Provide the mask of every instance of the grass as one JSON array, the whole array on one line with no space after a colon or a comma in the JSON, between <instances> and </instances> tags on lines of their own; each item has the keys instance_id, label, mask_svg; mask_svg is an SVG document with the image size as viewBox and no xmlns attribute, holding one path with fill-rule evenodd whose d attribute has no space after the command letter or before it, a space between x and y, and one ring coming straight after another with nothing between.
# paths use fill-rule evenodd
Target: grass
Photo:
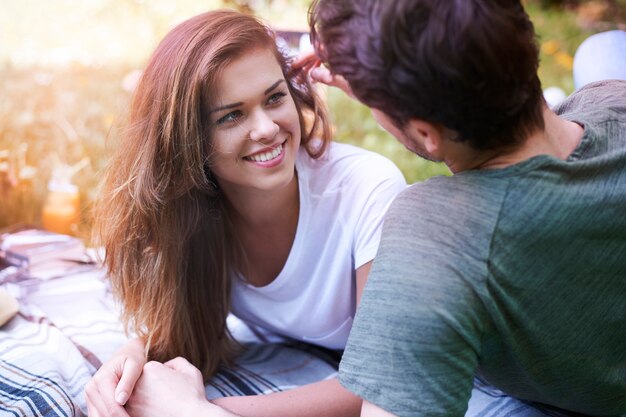
<instances>
[{"instance_id":1,"label":"grass","mask_svg":"<svg viewBox=\"0 0 626 417\"><path fill-rule=\"evenodd\" d=\"M86 159L88 163L73 179L81 191L82 221L76 233L83 238L88 236L91 222L90 207L96 197L98 180L109 155L105 144L115 121L124 111L129 95L124 83L137 67L138 55L129 56L128 62L112 61L106 65L99 61L95 63L72 63L61 66L44 66L40 64L17 65L8 61L6 45L4 51L0 48L0 95L4 98L0 103L0 228L15 223L39 223L41 210L47 194L47 185L55 167L75 165ZM367 108L346 98L341 92L330 89L327 95L329 107L334 122L337 141L352 143L385 155L398 165L409 183L421 181L434 175L448 175L446 166L425 161L412 154L378 126ZM572 57L578 44L594 30L581 29L577 15L573 10L561 8L542 9L534 2L528 1L527 8L536 26L541 46L540 77L544 86L558 86L568 93L574 90L571 74ZM156 6L158 2L150 2L150 14L143 10L149 6L128 0L115 0L124 3L124 22L136 22L141 17L159 21L152 32L146 29L143 33L153 33L155 40L161 37L167 26L164 22L166 18ZM116 15L112 8L97 15L99 24L105 19L113 26L116 21ZM16 13L28 5L13 1L11 8ZM274 0L272 14L282 7L280 1ZM199 7L195 1L187 0L183 3ZM135 10L142 14L132 19ZM144 48L132 48L145 54ZM25 25L22 21L16 20L14 24ZM135 33L127 26L128 33ZM5 27L12 21L4 21ZM19 39L15 36L6 39Z\"/></svg>"}]
</instances>

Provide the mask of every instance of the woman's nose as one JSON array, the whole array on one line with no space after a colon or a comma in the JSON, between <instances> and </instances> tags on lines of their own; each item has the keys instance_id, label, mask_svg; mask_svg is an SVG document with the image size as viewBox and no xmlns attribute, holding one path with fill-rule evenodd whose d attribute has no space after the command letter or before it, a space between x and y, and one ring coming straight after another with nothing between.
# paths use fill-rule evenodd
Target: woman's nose
<instances>
[{"instance_id":1,"label":"woman's nose","mask_svg":"<svg viewBox=\"0 0 626 417\"><path fill-rule=\"evenodd\" d=\"M258 110L254 112L251 122L250 132L249 135L251 140L263 142L266 141L273 141L279 130L279 126L265 110Z\"/></svg>"}]
</instances>

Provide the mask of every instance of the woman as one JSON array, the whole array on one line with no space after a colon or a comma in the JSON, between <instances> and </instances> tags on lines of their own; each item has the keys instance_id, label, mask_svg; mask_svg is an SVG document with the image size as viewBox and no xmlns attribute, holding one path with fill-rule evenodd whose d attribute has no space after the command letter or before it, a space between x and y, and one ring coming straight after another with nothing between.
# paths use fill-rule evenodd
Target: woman
<instances>
[{"instance_id":1,"label":"woman","mask_svg":"<svg viewBox=\"0 0 626 417\"><path fill-rule=\"evenodd\" d=\"M150 411L150 390L140 401L130 397L147 359L163 362L181 355L199 369L205 381L234 356L235 344L225 324L230 311L264 333L301 340L332 349L344 349L359 295L378 245L382 216L391 199L407 185L398 169L387 159L351 146L331 143L324 109L304 74L292 73L270 30L253 17L230 11L215 11L190 18L168 33L152 56L139 83L131 107L129 127L108 170L98 211L97 233L106 250L106 263L116 295L121 299L126 326L139 335L103 365L86 388L90 416L127 415L122 406L131 398L129 409ZM361 402L332 379L278 394L256 397L230 397L214 402L241 415L357 415ZM160 406L157 414L167 415Z\"/></svg>"}]
</instances>

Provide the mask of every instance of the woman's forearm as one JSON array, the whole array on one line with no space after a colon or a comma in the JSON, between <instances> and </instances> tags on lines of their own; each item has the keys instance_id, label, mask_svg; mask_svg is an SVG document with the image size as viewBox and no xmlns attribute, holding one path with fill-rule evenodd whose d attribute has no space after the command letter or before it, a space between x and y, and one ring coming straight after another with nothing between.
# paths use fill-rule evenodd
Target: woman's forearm
<instances>
[{"instance_id":1,"label":"woman's forearm","mask_svg":"<svg viewBox=\"0 0 626 417\"><path fill-rule=\"evenodd\" d=\"M321 416L330 417L358 417L361 409L361 399L342 387L336 378L326 381L322 381L285 391L266 395L235 397L226 397L213 400L211 402L243 417L317 417Z\"/></svg>"}]
</instances>

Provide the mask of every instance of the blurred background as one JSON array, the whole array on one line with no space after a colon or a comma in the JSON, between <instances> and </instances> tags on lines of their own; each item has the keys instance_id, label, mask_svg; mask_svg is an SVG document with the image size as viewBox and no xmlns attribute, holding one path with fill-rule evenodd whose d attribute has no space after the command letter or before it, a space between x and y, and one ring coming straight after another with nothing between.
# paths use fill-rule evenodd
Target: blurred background
<instances>
[{"instance_id":1,"label":"blurred background","mask_svg":"<svg viewBox=\"0 0 626 417\"><path fill-rule=\"evenodd\" d=\"M123 117L135 82L145 61L163 35L178 22L209 9L227 7L255 13L279 30L302 31L307 29L306 16L308 0L0 0L0 228L20 223L40 225L89 239L92 203L97 195L100 175L111 153L110 144L116 133L116 123ZM544 88L557 86L567 94L573 92L572 69L573 55L578 45L588 36L597 32L617 28L626 29L626 0L526 0L525 4L538 32L541 49L540 77ZM399 166L410 184L435 175L448 175L447 169L440 164L426 162L411 154L377 126L367 109L343 96L341 92L329 89L327 98L338 141L352 143L386 155Z\"/></svg>"}]
</instances>

